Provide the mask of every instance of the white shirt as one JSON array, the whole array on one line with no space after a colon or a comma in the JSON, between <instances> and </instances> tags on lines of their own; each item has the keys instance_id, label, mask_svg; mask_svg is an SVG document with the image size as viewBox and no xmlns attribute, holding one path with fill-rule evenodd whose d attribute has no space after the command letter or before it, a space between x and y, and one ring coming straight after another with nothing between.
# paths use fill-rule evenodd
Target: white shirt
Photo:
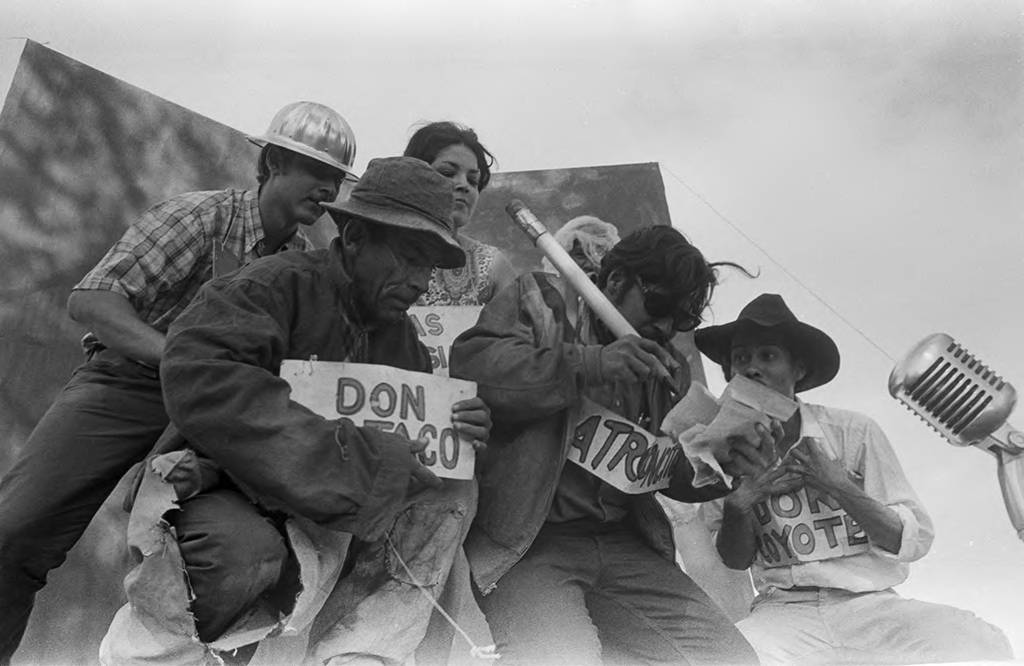
<instances>
[{"instance_id":1,"label":"white shirt","mask_svg":"<svg viewBox=\"0 0 1024 666\"><path fill-rule=\"evenodd\" d=\"M859 413L800 402L801 438L814 437L860 481L865 493L893 510L901 520L903 528L899 552L893 555L871 543L848 514L832 500L835 510L801 492L774 497L754 508L758 548L750 570L759 595L773 588L812 587L838 588L856 592L883 590L902 582L908 577L908 563L924 556L931 547L934 535L932 523L906 478L896 455L882 430L873 420ZM716 537L721 524L722 499L707 505L708 525ZM784 522L779 515L795 515L802 504L808 508L793 520L806 522ZM823 510L823 520L811 521L810 505ZM794 542L794 533L785 530L787 523L805 538Z\"/></svg>"}]
</instances>

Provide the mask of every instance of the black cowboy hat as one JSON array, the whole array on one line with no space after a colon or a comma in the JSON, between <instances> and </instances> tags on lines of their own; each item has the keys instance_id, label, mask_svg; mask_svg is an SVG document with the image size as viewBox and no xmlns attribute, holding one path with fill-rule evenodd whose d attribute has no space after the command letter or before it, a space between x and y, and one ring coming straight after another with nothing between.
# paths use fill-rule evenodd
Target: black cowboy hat
<instances>
[{"instance_id":1,"label":"black cowboy hat","mask_svg":"<svg viewBox=\"0 0 1024 666\"><path fill-rule=\"evenodd\" d=\"M728 377L731 356L732 342L738 331L745 330L749 327L769 329L781 334L788 350L805 364L807 373L795 386L795 391L800 392L826 384L836 376L840 365L840 355L835 342L823 331L799 321L780 296L776 294L761 294L743 308L735 321L726 324L698 329L695 333L695 342L699 350L714 362L720 365Z\"/></svg>"}]
</instances>

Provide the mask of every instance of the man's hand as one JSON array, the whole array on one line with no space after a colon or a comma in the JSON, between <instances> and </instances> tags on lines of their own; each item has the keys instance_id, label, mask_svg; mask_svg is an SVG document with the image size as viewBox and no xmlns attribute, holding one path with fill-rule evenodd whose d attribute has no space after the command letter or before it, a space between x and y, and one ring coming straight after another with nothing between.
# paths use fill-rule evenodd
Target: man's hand
<instances>
[{"instance_id":1,"label":"man's hand","mask_svg":"<svg viewBox=\"0 0 1024 666\"><path fill-rule=\"evenodd\" d=\"M653 341L637 336L629 335L601 348L601 372L605 380L632 384L644 382L652 376L664 379L673 384L673 373L679 369L679 364L668 351Z\"/></svg>"},{"instance_id":2,"label":"man's hand","mask_svg":"<svg viewBox=\"0 0 1024 666\"><path fill-rule=\"evenodd\" d=\"M786 456L787 460L792 459L793 463L787 466L800 474L806 484L831 495L839 494L855 485L849 473L838 460L830 458L820 443L811 438L804 438L794 446Z\"/></svg>"},{"instance_id":3,"label":"man's hand","mask_svg":"<svg viewBox=\"0 0 1024 666\"><path fill-rule=\"evenodd\" d=\"M452 421L454 429L458 434L472 442L474 449L479 451L486 448L492 424L489 407L478 396L455 403L452 407Z\"/></svg>"},{"instance_id":4,"label":"man's hand","mask_svg":"<svg viewBox=\"0 0 1024 666\"><path fill-rule=\"evenodd\" d=\"M740 476L738 483L733 492L725 498L725 502L742 511L749 511L752 507L774 495L786 493L793 491L804 485L803 477L788 464L764 470L757 474L750 476Z\"/></svg>"},{"instance_id":5,"label":"man's hand","mask_svg":"<svg viewBox=\"0 0 1024 666\"><path fill-rule=\"evenodd\" d=\"M442 481L428 468L420 461L419 454L423 452L427 447L429 442L425 439L412 440L410 449L413 459L413 463L410 469L410 488L408 492L411 495L418 487L437 488L442 487Z\"/></svg>"},{"instance_id":6,"label":"man's hand","mask_svg":"<svg viewBox=\"0 0 1024 666\"><path fill-rule=\"evenodd\" d=\"M725 472L736 477L751 477L759 475L773 465L778 458L777 446L784 436L784 432L780 422L772 418L768 427L760 423L751 423L745 428L736 432L725 439L713 442L711 446L712 453Z\"/></svg>"}]
</instances>

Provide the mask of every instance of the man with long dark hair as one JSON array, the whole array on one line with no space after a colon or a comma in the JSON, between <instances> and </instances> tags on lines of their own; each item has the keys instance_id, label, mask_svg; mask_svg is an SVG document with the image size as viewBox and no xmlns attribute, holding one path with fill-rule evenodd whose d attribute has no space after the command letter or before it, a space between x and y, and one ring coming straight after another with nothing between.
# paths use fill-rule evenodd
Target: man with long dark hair
<instances>
[{"instance_id":1,"label":"man with long dark hair","mask_svg":"<svg viewBox=\"0 0 1024 666\"><path fill-rule=\"evenodd\" d=\"M690 382L689 372L668 343L674 333L695 328L716 284L716 269L677 230L660 225L639 230L620 241L603 259L597 286L640 335L616 339L561 279L541 272L522 276L485 306L477 325L458 338L452 352L452 375L477 381L479 393L492 409L494 428L487 456L478 469L481 502L465 545L479 599L505 664L598 664L619 659L627 663L755 663L753 650L705 593L676 566L670 524L652 491L625 489L596 473L626 459L627 477L650 472L653 450L671 450L673 443L661 438L649 446L632 435L614 442L612 435L644 429L657 435L662 418L678 397L662 378L668 368L684 393ZM692 485L693 469L684 457L668 468L665 495L683 501L704 501L728 492L724 485L696 490ZM771 433L761 430L749 440L728 445L717 453L728 466L753 466ZM579 464L580 449L610 447L602 465ZM594 414L611 413L599 438L587 440Z\"/></svg>"}]
</instances>

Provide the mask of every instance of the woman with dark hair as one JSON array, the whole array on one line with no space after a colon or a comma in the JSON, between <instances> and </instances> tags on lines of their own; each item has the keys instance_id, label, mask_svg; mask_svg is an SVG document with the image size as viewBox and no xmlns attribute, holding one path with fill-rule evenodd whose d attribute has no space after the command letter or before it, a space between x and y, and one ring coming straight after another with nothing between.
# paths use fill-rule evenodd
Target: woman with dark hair
<instances>
[{"instance_id":1,"label":"woman with dark hair","mask_svg":"<svg viewBox=\"0 0 1024 666\"><path fill-rule=\"evenodd\" d=\"M453 214L459 242L468 257L465 267L453 269L435 269L428 291L421 297L420 303L426 305L481 305L487 302L497 290L514 279L515 271L509 261L499 249L468 237L462 231L471 218L480 194L489 183L494 157L481 143L473 129L448 121L428 123L416 130L404 151L404 155L421 159L452 181L455 187L455 206Z\"/></svg>"}]
</instances>

